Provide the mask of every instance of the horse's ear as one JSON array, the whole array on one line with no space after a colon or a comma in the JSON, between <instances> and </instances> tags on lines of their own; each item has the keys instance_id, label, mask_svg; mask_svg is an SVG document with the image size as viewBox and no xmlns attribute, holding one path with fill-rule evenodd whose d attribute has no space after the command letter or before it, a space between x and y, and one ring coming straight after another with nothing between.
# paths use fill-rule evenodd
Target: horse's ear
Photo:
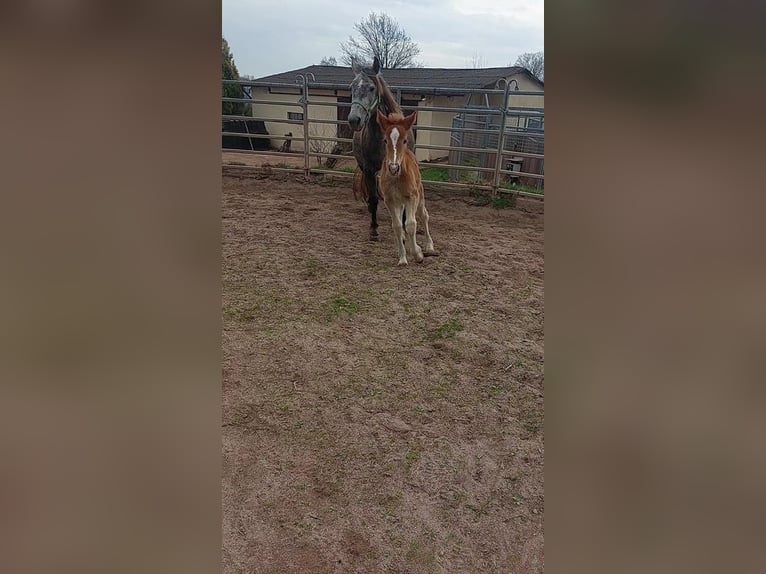
<instances>
[{"instance_id":1,"label":"horse's ear","mask_svg":"<svg viewBox=\"0 0 766 574\"><path fill-rule=\"evenodd\" d=\"M379 58L375 55L373 62L373 73L378 74L381 68Z\"/></svg>"},{"instance_id":2,"label":"horse's ear","mask_svg":"<svg viewBox=\"0 0 766 574\"><path fill-rule=\"evenodd\" d=\"M407 130L409 130L416 119L417 115L417 111L414 111L413 113L408 116L407 115L404 119L404 126L405 124Z\"/></svg>"},{"instance_id":3,"label":"horse's ear","mask_svg":"<svg viewBox=\"0 0 766 574\"><path fill-rule=\"evenodd\" d=\"M377 121L379 125L384 131L387 129L389 122L388 123L388 118L378 109L377 111L376 109L377 117Z\"/></svg>"}]
</instances>

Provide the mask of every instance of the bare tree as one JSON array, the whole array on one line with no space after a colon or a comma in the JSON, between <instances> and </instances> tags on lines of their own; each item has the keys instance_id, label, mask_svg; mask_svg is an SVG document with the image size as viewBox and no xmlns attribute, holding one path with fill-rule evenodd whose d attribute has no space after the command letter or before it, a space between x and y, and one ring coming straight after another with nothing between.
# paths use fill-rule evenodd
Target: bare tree
<instances>
[{"instance_id":1,"label":"bare tree","mask_svg":"<svg viewBox=\"0 0 766 574\"><path fill-rule=\"evenodd\" d=\"M378 14L371 12L367 19L353 25L359 36L355 38L350 36L348 42L339 44L343 63L352 66L357 63L370 62L377 56L383 69L422 67L421 63L414 61L420 53L420 48L396 21L384 13Z\"/></svg>"},{"instance_id":2,"label":"bare tree","mask_svg":"<svg viewBox=\"0 0 766 574\"><path fill-rule=\"evenodd\" d=\"M321 61L320 60L320 65L324 65L337 66L337 59L333 56L329 57L323 57Z\"/></svg>"},{"instance_id":3,"label":"bare tree","mask_svg":"<svg viewBox=\"0 0 766 574\"><path fill-rule=\"evenodd\" d=\"M336 136L336 130L335 126L323 125L309 125L309 140L310 152L318 154L328 154L333 153L336 146L335 142L314 138L330 138ZM324 158L320 156L316 156L317 165L321 167L324 161L326 166L328 161L336 158ZM331 162L333 166L335 162Z\"/></svg>"},{"instance_id":4,"label":"bare tree","mask_svg":"<svg viewBox=\"0 0 766 574\"><path fill-rule=\"evenodd\" d=\"M544 81L544 54L543 50L538 52L530 52L521 54L517 59L515 63L516 66L522 66L531 72L535 77L541 81Z\"/></svg>"},{"instance_id":5,"label":"bare tree","mask_svg":"<svg viewBox=\"0 0 766 574\"><path fill-rule=\"evenodd\" d=\"M476 50L475 50L469 61L470 67L474 69L486 68L486 58Z\"/></svg>"}]
</instances>

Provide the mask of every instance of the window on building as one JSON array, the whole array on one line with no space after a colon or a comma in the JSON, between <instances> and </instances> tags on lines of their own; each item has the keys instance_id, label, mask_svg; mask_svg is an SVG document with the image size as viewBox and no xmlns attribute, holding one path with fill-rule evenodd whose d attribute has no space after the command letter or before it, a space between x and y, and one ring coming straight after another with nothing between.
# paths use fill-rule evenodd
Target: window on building
<instances>
[{"instance_id":1,"label":"window on building","mask_svg":"<svg viewBox=\"0 0 766 574\"><path fill-rule=\"evenodd\" d=\"M527 117L527 129L530 131L542 132L544 129L544 118L538 117Z\"/></svg>"},{"instance_id":2,"label":"window on building","mask_svg":"<svg viewBox=\"0 0 766 574\"><path fill-rule=\"evenodd\" d=\"M304 118L304 113L288 112L288 119L295 120L301 120L301 122Z\"/></svg>"}]
</instances>

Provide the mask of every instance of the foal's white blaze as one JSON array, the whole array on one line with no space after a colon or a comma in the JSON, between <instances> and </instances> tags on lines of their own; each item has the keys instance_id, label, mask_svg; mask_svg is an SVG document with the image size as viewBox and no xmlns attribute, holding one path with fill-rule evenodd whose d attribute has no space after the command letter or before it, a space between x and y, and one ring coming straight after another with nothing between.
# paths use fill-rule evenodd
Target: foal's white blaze
<instances>
[{"instance_id":1,"label":"foal's white blaze","mask_svg":"<svg viewBox=\"0 0 766 574\"><path fill-rule=\"evenodd\" d=\"M394 165L398 165L397 158L397 144L400 134L398 128L394 127L391 132L391 139L393 147L393 151L394 155L393 161Z\"/></svg>"}]
</instances>

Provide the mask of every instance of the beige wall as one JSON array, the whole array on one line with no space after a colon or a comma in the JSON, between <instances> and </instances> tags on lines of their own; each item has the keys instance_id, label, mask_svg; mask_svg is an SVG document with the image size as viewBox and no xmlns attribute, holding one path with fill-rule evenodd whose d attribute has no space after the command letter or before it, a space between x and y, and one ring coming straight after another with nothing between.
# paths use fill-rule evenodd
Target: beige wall
<instances>
[{"instance_id":1,"label":"beige wall","mask_svg":"<svg viewBox=\"0 0 766 574\"><path fill-rule=\"evenodd\" d=\"M284 135L291 131L294 139L290 147L292 151L304 151L304 144L301 140L304 136L304 126L300 124L292 124L278 120L287 120L289 112L302 113L303 109L298 105L288 105L298 103L300 96L299 89L294 91L287 89L281 90L277 93L272 93L266 88L254 88L252 98L258 100L267 100L277 102L277 104L252 104L254 118L274 118L265 122L266 131L272 136L270 139L272 147L279 148L285 140ZM336 106L308 105L309 119L336 120L337 116L337 110ZM310 123L309 128L310 136L335 137L337 132L335 124L316 124ZM334 103L338 100L334 92L325 90L310 93L309 100ZM333 142L316 142L316 146L329 146L328 152L333 147Z\"/></svg>"},{"instance_id":2,"label":"beige wall","mask_svg":"<svg viewBox=\"0 0 766 574\"><path fill-rule=\"evenodd\" d=\"M544 108L544 96L526 95L522 95L514 96L514 92L515 84L514 84L508 98L508 107L515 107ZM517 80L520 91L539 91L542 89L539 84L531 80L524 75L517 75L511 77ZM507 125L526 127L526 122L529 117L517 117L509 116L507 120Z\"/></svg>"},{"instance_id":3,"label":"beige wall","mask_svg":"<svg viewBox=\"0 0 766 574\"><path fill-rule=\"evenodd\" d=\"M535 107L544 108L544 96L537 96L527 95L513 96L515 83L511 89L509 97L508 105L516 107ZM543 89L538 83L533 81L524 75L514 75L508 79L515 79L518 83L520 91L542 91Z\"/></svg>"},{"instance_id":4,"label":"beige wall","mask_svg":"<svg viewBox=\"0 0 766 574\"><path fill-rule=\"evenodd\" d=\"M257 118L287 119L289 111L299 113L303 110L298 105L252 104L253 117ZM285 139L280 137L289 132L297 137L301 137L303 132L302 126L284 123L277 121L265 121L266 130L272 136L270 142L272 147L279 148ZM252 98L258 100L268 100L276 102L297 103L300 97L298 89L294 94L285 93L275 94L270 93L268 88L252 88ZM294 141L293 146L299 143Z\"/></svg>"},{"instance_id":5,"label":"beige wall","mask_svg":"<svg viewBox=\"0 0 766 574\"><path fill-rule=\"evenodd\" d=\"M337 120L337 106L308 105L309 119ZM337 137L337 124L323 124L313 123L309 125L309 135L312 137ZM325 141L312 141L310 151L314 153L330 153L335 145L335 142ZM333 95L317 95L311 94L310 99L314 101L328 102L333 104L337 103L337 96ZM318 158L312 157L311 164L317 164ZM298 142L301 150L303 150L302 142ZM303 134L302 128L300 133Z\"/></svg>"},{"instance_id":6,"label":"beige wall","mask_svg":"<svg viewBox=\"0 0 766 574\"><path fill-rule=\"evenodd\" d=\"M433 116L434 112L428 111L429 103L426 101L421 101L419 105L417 121L417 126L428 126L433 125ZM431 144L433 132L426 130L417 130L416 140L416 144L433 145ZM424 161L428 159L430 150L420 149L416 149L416 156L418 161Z\"/></svg>"},{"instance_id":7,"label":"beige wall","mask_svg":"<svg viewBox=\"0 0 766 574\"><path fill-rule=\"evenodd\" d=\"M431 107L463 107L467 101L466 96L429 96L424 100L420 102L418 113L417 126L445 127L449 129L452 125L452 120L457 112L427 111ZM433 131L424 129L418 130L416 143L446 148L441 150L427 149L417 149L416 154L418 161L430 161L449 156L450 131Z\"/></svg>"},{"instance_id":8,"label":"beige wall","mask_svg":"<svg viewBox=\"0 0 766 574\"><path fill-rule=\"evenodd\" d=\"M303 151L303 142L298 140L304 136L303 124L285 124L289 112L302 112L302 107L295 105L300 97L300 90L287 88L272 91L266 88L253 88L253 99L269 100L280 103L276 105L252 104L254 117L271 118L265 122L267 131L272 135L271 146L278 149L284 141L284 134L292 132L294 139L291 147L292 151ZM430 126L450 128L457 112L429 111L430 107L462 107L468 104L484 107L488 103L483 95L475 94L469 98L465 96L428 96L419 102L417 125L421 127ZM449 155L450 131L433 131L421 129L417 133L417 144L439 146L445 149L418 149L416 153L419 161L432 161ZM544 107L544 98L540 96L514 96L513 87L508 100L508 106L521 107ZM349 96L348 90L311 90L310 100L336 103L338 95ZM309 105L309 118L332 120L337 119L337 107ZM335 137L337 128L334 124L312 124L308 127L312 136ZM517 80L520 90L529 91L541 91L541 86L524 75L515 75L508 78ZM502 107L502 95L491 95L488 102L490 107ZM310 151L329 152L334 144L330 142L316 142L320 149ZM508 117L508 125L513 126L519 125L516 117ZM492 120L499 123L499 115ZM403 98L413 97L403 93Z\"/></svg>"}]
</instances>

